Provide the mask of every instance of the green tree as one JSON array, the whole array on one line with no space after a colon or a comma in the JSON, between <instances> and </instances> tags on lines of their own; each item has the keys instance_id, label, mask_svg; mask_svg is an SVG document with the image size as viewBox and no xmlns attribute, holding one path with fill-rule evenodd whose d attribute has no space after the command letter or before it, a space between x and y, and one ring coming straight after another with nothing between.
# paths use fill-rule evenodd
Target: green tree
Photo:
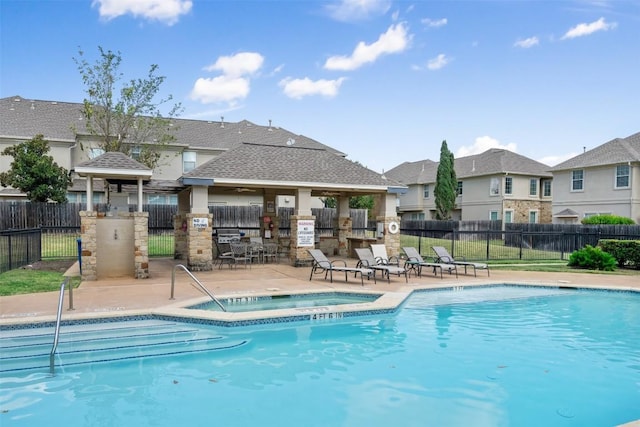
<instances>
[{"instance_id":1,"label":"green tree","mask_svg":"<svg viewBox=\"0 0 640 427\"><path fill-rule=\"evenodd\" d=\"M55 163L52 156L46 155L49 151L49 145L42 135L36 135L33 139L5 148L1 155L12 156L14 159L9 170L0 174L0 184L5 187L10 186L25 193L30 201L45 202L52 200L62 204L66 202L66 190L71 184L71 179L67 170Z\"/></svg>"},{"instance_id":2,"label":"green tree","mask_svg":"<svg viewBox=\"0 0 640 427\"><path fill-rule=\"evenodd\" d=\"M123 83L123 74L119 71L122 60L120 52L115 53L99 47L100 56L93 65L84 60L84 52L80 50L78 58L74 59L82 78L88 97L84 99L82 113L86 120L85 125L89 134L100 138L99 147L106 152L119 151L131 156L152 169L159 164L163 147L175 139L171 118L177 117L181 109L180 103L170 107L166 117L161 114L160 108L172 100L172 96L156 100L161 85L166 77L156 75L158 65L151 65L147 78L132 79Z\"/></svg>"},{"instance_id":3,"label":"green tree","mask_svg":"<svg viewBox=\"0 0 640 427\"><path fill-rule=\"evenodd\" d=\"M436 182L434 191L436 210L436 219L441 220L447 220L451 218L451 211L455 208L455 204L457 193L457 180L454 167L454 158L453 154L448 147L445 139L441 145L439 166L438 164Z\"/></svg>"},{"instance_id":4,"label":"green tree","mask_svg":"<svg viewBox=\"0 0 640 427\"><path fill-rule=\"evenodd\" d=\"M374 199L372 195L364 195L362 196L354 196L349 198L349 207L353 209L367 209L370 211L374 208ZM323 199L324 207L327 208L337 208L337 199L334 197L327 197Z\"/></svg>"}]
</instances>

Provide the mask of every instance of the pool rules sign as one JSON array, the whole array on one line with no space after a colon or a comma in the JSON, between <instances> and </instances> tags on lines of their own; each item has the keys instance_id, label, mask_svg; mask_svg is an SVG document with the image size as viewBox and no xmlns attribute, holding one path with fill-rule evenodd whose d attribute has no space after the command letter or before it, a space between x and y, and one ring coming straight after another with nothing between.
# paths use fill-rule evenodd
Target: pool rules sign
<instances>
[{"instance_id":1,"label":"pool rules sign","mask_svg":"<svg viewBox=\"0 0 640 427\"><path fill-rule=\"evenodd\" d=\"M314 247L315 245L314 232L315 220L297 220L297 242L298 247Z\"/></svg>"}]
</instances>

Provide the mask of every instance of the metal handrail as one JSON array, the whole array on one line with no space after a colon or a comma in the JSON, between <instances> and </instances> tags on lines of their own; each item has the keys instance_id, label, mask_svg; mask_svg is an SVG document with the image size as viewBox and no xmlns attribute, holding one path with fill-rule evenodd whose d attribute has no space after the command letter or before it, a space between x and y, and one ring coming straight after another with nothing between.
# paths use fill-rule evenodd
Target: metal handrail
<instances>
[{"instance_id":1,"label":"metal handrail","mask_svg":"<svg viewBox=\"0 0 640 427\"><path fill-rule=\"evenodd\" d=\"M172 270L171 292L170 299L172 300L176 298L174 298L175 278L175 273L177 268L182 268L198 285L225 313L227 311L223 304L210 292L206 288L185 266L181 264L176 264Z\"/></svg>"},{"instance_id":2,"label":"metal handrail","mask_svg":"<svg viewBox=\"0 0 640 427\"><path fill-rule=\"evenodd\" d=\"M52 347L50 354L50 373L54 375L54 365L55 353L57 349L60 329L62 310L64 299L64 292L65 286L69 283L70 279L68 276L62 283L60 289L59 303L58 305L56 322L54 335L54 339ZM70 301L70 309L73 309L72 304Z\"/></svg>"}]
</instances>

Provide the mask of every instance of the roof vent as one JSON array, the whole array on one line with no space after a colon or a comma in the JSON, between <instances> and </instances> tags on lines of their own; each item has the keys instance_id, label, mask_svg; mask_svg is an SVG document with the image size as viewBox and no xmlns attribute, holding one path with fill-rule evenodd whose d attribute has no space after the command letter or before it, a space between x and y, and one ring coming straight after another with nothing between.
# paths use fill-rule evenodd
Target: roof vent
<instances>
[{"instance_id":1,"label":"roof vent","mask_svg":"<svg viewBox=\"0 0 640 427\"><path fill-rule=\"evenodd\" d=\"M221 122L220 127L223 128L224 128L224 116L221 116Z\"/></svg>"},{"instance_id":2,"label":"roof vent","mask_svg":"<svg viewBox=\"0 0 640 427\"><path fill-rule=\"evenodd\" d=\"M475 172L475 160L476 159L472 160L472 172Z\"/></svg>"},{"instance_id":3,"label":"roof vent","mask_svg":"<svg viewBox=\"0 0 640 427\"><path fill-rule=\"evenodd\" d=\"M290 146L294 145L296 141L294 140L296 139L290 138L286 141L286 143L289 147Z\"/></svg>"},{"instance_id":4,"label":"roof vent","mask_svg":"<svg viewBox=\"0 0 640 427\"><path fill-rule=\"evenodd\" d=\"M273 120L269 119L269 124L268 131L272 131L273 130L272 127L272 121Z\"/></svg>"}]
</instances>

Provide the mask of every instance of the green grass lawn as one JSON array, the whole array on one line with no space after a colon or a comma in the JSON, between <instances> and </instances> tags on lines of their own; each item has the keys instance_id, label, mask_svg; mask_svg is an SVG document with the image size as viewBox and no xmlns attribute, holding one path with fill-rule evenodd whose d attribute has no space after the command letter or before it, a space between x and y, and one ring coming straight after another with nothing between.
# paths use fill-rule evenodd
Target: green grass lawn
<instances>
[{"instance_id":1,"label":"green grass lawn","mask_svg":"<svg viewBox=\"0 0 640 427\"><path fill-rule=\"evenodd\" d=\"M55 271L26 269L15 269L0 274L0 296L4 296L44 292L59 291L61 285L64 280L63 273ZM72 287L77 288L80 283L80 278L71 278Z\"/></svg>"}]
</instances>

